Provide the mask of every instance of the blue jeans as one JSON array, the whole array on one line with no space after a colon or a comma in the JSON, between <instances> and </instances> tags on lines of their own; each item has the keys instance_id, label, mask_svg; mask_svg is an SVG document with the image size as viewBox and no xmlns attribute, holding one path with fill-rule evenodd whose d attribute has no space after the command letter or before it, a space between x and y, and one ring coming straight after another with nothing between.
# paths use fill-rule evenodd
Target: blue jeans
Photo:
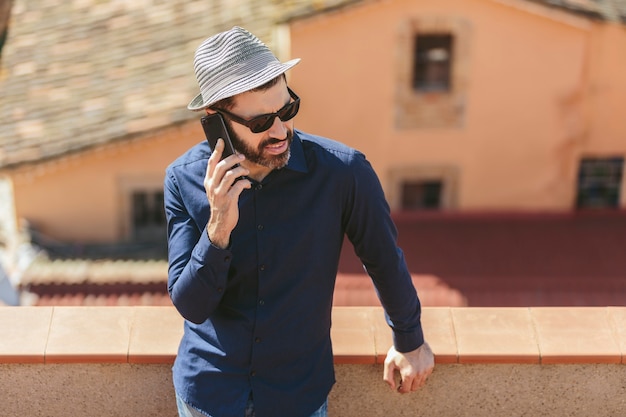
<instances>
[{"instance_id":1,"label":"blue jeans","mask_svg":"<svg viewBox=\"0 0 626 417\"><path fill-rule=\"evenodd\" d=\"M179 417L207 417L187 404L176 394L177 405ZM327 407L328 403L327 399L318 410L313 413L310 417L328 417ZM247 404L244 417L255 417L254 408L252 400L252 397L250 397Z\"/></svg>"}]
</instances>

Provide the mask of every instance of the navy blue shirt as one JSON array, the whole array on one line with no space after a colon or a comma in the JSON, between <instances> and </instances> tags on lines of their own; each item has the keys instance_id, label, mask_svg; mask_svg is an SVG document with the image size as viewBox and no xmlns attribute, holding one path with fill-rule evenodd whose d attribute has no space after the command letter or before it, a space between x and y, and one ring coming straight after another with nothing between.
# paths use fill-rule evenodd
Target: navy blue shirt
<instances>
[{"instance_id":1,"label":"navy blue shirt","mask_svg":"<svg viewBox=\"0 0 626 417\"><path fill-rule=\"evenodd\" d=\"M375 285L393 332L395 347L402 352L414 350L423 343L419 302L401 251L396 244L396 232L379 180L363 154L338 142L296 131L291 148L291 158L285 168L273 171L263 180L241 194L239 201L240 219L232 233L230 246L225 250L212 245L206 233L210 210L203 184L211 148L204 142L193 147L167 168L164 186L169 248L169 270L168 289L173 303L185 320L184 333L173 369L175 390L188 404L213 417L243 417L248 397L252 391L257 417L306 417L320 407L327 397L334 382L333 357L330 336L332 296L344 234L349 238Z\"/></svg>"}]
</instances>

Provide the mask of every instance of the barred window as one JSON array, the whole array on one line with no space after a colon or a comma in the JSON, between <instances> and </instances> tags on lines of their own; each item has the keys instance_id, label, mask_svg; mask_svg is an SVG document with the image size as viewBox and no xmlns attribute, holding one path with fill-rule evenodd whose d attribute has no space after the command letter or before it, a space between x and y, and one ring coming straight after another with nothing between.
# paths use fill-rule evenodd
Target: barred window
<instances>
[{"instance_id":1,"label":"barred window","mask_svg":"<svg viewBox=\"0 0 626 417\"><path fill-rule=\"evenodd\" d=\"M436 210L441 208L442 197L441 199L443 185L441 181L437 180L426 180L424 181L407 181L402 184L402 201L401 205L403 210Z\"/></svg>"},{"instance_id":2,"label":"barred window","mask_svg":"<svg viewBox=\"0 0 626 417\"><path fill-rule=\"evenodd\" d=\"M133 236L134 240L149 240L158 237L164 236L166 227L165 223L164 200L164 195L162 190L160 191L134 191L132 194L132 222Z\"/></svg>"},{"instance_id":3,"label":"barred window","mask_svg":"<svg viewBox=\"0 0 626 417\"><path fill-rule=\"evenodd\" d=\"M610 158L583 158L580 163L578 175L578 190L576 205L578 209L589 208L618 208L620 204L620 191L622 182L624 157L612 157Z\"/></svg>"},{"instance_id":4,"label":"barred window","mask_svg":"<svg viewBox=\"0 0 626 417\"><path fill-rule=\"evenodd\" d=\"M451 87L453 35L449 34L418 34L415 39L414 67L413 76L413 88L418 91L428 92L433 91L449 91Z\"/></svg>"}]
</instances>

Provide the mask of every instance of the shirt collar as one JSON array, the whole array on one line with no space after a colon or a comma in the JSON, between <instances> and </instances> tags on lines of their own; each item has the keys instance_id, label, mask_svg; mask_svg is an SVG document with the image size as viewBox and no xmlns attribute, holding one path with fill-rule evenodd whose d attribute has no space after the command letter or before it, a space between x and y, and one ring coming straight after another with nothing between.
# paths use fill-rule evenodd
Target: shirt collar
<instances>
[{"instance_id":1,"label":"shirt collar","mask_svg":"<svg viewBox=\"0 0 626 417\"><path fill-rule=\"evenodd\" d=\"M291 170L305 173L308 172L308 169L304 153L302 142L299 135L298 131L294 129L294 135L290 150L291 152L290 158L286 166L286 168Z\"/></svg>"}]
</instances>

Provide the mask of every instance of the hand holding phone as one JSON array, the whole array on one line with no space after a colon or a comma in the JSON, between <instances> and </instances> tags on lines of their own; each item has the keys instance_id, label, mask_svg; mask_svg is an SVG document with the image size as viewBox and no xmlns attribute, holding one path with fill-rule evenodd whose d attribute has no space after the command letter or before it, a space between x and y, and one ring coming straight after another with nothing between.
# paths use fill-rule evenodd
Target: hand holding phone
<instances>
[{"instance_id":1,"label":"hand holding phone","mask_svg":"<svg viewBox=\"0 0 626 417\"><path fill-rule=\"evenodd\" d=\"M237 223L239 215L238 206L238 201L240 193L246 188L250 188L251 185L249 181L238 182L239 179L245 179L245 177L239 177L235 179L231 187L225 187L228 192L224 191L220 184L224 181L224 177L218 177L210 186L205 185L208 199L212 212L206 227L209 238L214 245L221 248L226 248L230 240L230 234ZM201 123L203 127L207 140L212 152L215 151L218 139L223 139L224 145L222 152L221 159L222 160L236 153L225 126L222 116L218 113L214 113L201 118ZM229 170L238 169L239 164L235 164ZM210 163L207 167L207 177L209 177ZM213 216L214 209L217 214ZM244 168L239 168L240 172Z\"/></svg>"}]
</instances>

